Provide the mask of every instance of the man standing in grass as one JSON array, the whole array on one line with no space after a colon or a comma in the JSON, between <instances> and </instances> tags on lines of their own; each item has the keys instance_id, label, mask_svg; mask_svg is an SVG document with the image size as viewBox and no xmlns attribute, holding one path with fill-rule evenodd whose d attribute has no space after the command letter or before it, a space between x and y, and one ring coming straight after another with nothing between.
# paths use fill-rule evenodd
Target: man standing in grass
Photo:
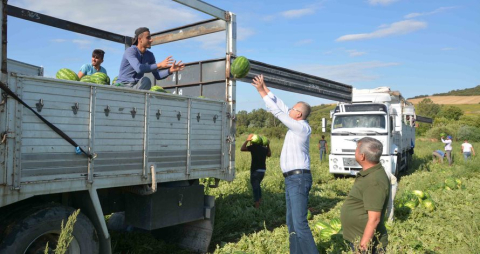
<instances>
[{"instance_id":1,"label":"man standing in grass","mask_svg":"<svg viewBox=\"0 0 480 254\"><path fill-rule=\"evenodd\" d=\"M328 154L327 142L324 135L321 136L322 139L320 140L319 141L318 147L320 152L320 162L324 161L323 160L323 156L327 157L326 156L327 152Z\"/></svg>"},{"instance_id":2,"label":"man standing in grass","mask_svg":"<svg viewBox=\"0 0 480 254\"><path fill-rule=\"evenodd\" d=\"M390 182L384 169L379 160L382 154L383 148L383 144L374 138L366 137L358 140L355 154L355 158L362 168L362 169L357 175L353 186L341 209L341 219L344 239L348 241L354 253L359 249L362 251L372 251L372 253L384 253L386 247L388 243L388 236L384 221L385 212L387 207L390 187Z\"/></svg>"},{"instance_id":3,"label":"man standing in grass","mask_svg":"<svg viewBox=\"0 0 480 254\"><path fill-rule=\"evenodd\" d=\"M465 161L467 161L471 156L471 155L475 156L475 152L473 147L470 143L469 144L467 139L465 139L464 142L461 147L462 151L462 152L464 156Z\"/></svg>"},{"instance_id":4,"label":"man standing in grass","mask_svg":"<svg viewBox=\"0 0 480 254\"><path fill-rule=\"evenodd\" d=\"M445 154L448 160L449 164L449 166L452 166L453 161L452 160L452 153L451 155L452 147L452 137L449 135L445 141L443 136L442 135L441 140L445 145Z\"/></svg>"},{"instance_id":5,"label":"man standing in grass","mask_svg":"<svg viewBox=\"0 0 480 254\"><path fill-rule=\"evenodd\" d=\"M280 164L285 180L286 204L286 220L289 233L290 253L295 253L314 254L319 252L317 248L307 221L307 213L308 197L312 183L312 179L310 169L309 144L309 140L311 132L311 128L306 120L311 110L310 106L304 102L299 102L290 109L268 89L264 82L263 75L259 75L254 78L252 84L257 90L263 99L269 111L285 125L288 129L285 138L280 157Z\"/></svg>"},{"instance_id":6,"label":"man standing in grass","mask_svg":"<svg viewBox=\"0 0 480 254\"><path fill-rule=\"evenodd\" d=\"M262 200L261 183L265 175L266 169L266 158L271 156L271 151L269 145L263 146L264 145L252 142L252 138L254 134L250 134L247 139L242 146L241 149L242 152L250 152L251 154L250 180L252 187L254 199L254 204L255 208L259 208L261 200ZM249 141L252 145L248 146L247 145Z\"/></svg>"}]
</instances>

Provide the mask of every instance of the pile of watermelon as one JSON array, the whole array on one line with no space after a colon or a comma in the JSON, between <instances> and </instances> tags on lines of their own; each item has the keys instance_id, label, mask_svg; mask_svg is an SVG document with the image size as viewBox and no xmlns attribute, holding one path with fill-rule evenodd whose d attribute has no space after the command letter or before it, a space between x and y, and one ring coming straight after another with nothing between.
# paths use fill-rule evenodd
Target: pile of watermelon
<instances>
[{"instance_id":1,"label":"pile of watermelon","mask_svg":"<svg viewBox=\"0 0 480 254\"><path fill-rule=\"evenodd\" d=\"M457 178L450 177L446 179L445 178L444 185L444 189L449 190L461 189L465 189L466 187L463 185L461 180Z\"/></svg>"},{"instance_id":2,"label":"pile of watermelon","mask_svg":"<svg viewBox=\"0 0 480 254\"><path fill-rule=\"evenodd\" d=\"M230 70L231 73L235 79L240 79L245 77L249 72L251 67L250 68L250 63L248 59L242 56L235 58L231 65Z\"/></svg>"},{"instance_id":3,"label":"pile of watermelon","mask_svg":"<svg viewBox=\"0 0 480 254\"><path fill-rule=\"evenodd\" d=\"M56 78L58 79L74 81L78 81L80 80L77 74L73 71L67 68L61 68L56 74Z\"/></svg>"},{"instance_id":4,"label":"pile of watermelon","mask_svg":"<svg viewBox=\"0 0 480 254\"><path fill-rule=\"evenodd\" d=\"M420 206L430 212L435 210L436 208L435 204L431 197L429 193L419 190L415 190L411 191L405 191L401 197L395 200L395 204L397 208L404 208L402 207L409 208L411 211Z\"/></svg>"},{"instance_id":5,"label":"pile of watermelon","mask_svg":"<svg viewBox=\"0 0 480 254\"><path fill-rule=\"evenodd\" d=\"M251 141L252 144L262 145L265 146L269 145L270 142L267 137L256 134L253 134Z\"/></svg>"}]
</instances>

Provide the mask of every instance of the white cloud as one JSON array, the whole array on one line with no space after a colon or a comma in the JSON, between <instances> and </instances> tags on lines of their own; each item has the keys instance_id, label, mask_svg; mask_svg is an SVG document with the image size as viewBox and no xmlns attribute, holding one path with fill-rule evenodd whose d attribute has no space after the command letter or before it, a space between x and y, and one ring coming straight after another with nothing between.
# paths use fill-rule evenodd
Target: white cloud
<instances>
[{"instance_id":1,"label":"white cloud","mask_svg":"<svg viewBox=\"0 0 480 254\"><path fill-rule=\"evenodd\" d=\"M117 33L124 35L133 36L135 29L142 26L149 27L152 32L162 31L174 27L181 26L199 21L206 18L201 18L200 13L169 0L144 0L140 2L133 2L129 0L116 0L114 5L112 1L100 1L90 0L76 1L54 0L10 0L9 4L44 14L104 30Z\"/></svg>"},{"instance_id":2,"label":"white cloud","mask_svg":"<svg viewBox=\"0 0 480 254\"><path fill-rule=\"evenodd\" d=\"M237 32L237 39L241 41L247 39L255 34L255 31L253 29L241 27L238 27Z\"/></svg>"},{"instance_id":3,"label":"white cloud","mask_svg":"<svg viewBox=\"0 0 480 254\"><path fill-rule=\"evenodd\" d=\"M302 9L298 9L285 11L280 13L280 15L286 18L292 19L293 18L299 18L305 16L310 15L315 13L315 10L310 8L306 8Z\"/></svg>"},{"instance_id":4,"label":"white cloud","mask_svg":"<svg viewBox=\"0 0 480 254\"><path fill-rule=\"evenodd\" d=\"M369 4L372 5L388 5L398 1L399 0L368 0Z\"/></svg>"},{"instance_id":5,"label":"white cloud","mask_svg":"<svg viewBox=\"0 0 480 254\"><path fill-rule=\"evenodd\" d=\"M57 43L62 43L68 41L65 39L53 39L50 41Z\"/></svg>"},{"instance_id":6,"label":"white cloud","mask_svg":"<svg viewBox=\"0 0 480 254\"><path fill-rule=\"evenodd\" d=\"M349 56L354 57L361 56L366 54L366 52L362 52L355 50L346 50L347 53L349 53Z\"/></svg>"},{"instance_id":7,"label":"white cloud","mask_svg":"<svg viewBox=\"0 0 480 254\"><path fill-rule=\"evenodd\" d=\"M302 46L304 45L313 43L313 40L311 39L304 39L306 40L302 40L295 42L295 46Z\"/></svg>"},{"instance_id":8,"label":"white cloud","mask_svg":"<svg viewBox=\"0 0 480 254\"><path fill-rule=\"evenodd\" d=\"M387 67L400 65L399 63L391 62L369 61L371 62L363 62L351 63L340 65L334 65L330 66L324 65L310 65L299 67L302 71L313 75L322 77L340 82L349 84L354 82L371 81L380 78L379 74L372 73L371 70Z\"/></svg>"},{"instance_id":9,"label":"white cloud","mask_svg":"<svg viewBox=\"0 0 480 254\"><path fill-rule=\"evenodd\" d=\"M404 16L405 19L409 19L421 16L426 16L435 14L439 13L452 9L459 8L455 6L450 6L452 7L442 7L438 8L435 10L430 12L416 13L411 13L407 15Z\"/></svg>"},{"instance_id":10,"label":"white cloud","mask_svg":"<svg viewBox=\"0 0 480 254\"><path fill-rule=\"evenodd\" d=\"M336 41L348 41L380 38L395 35L399 35L411 33L418 30L423 29L427 27L427 24L428 23L414 20L405 20L403 21L395 22L386 27L377 30L370 33L356 34L351 34L342 36L336 39Z\"/></svg>"}]
</instances>

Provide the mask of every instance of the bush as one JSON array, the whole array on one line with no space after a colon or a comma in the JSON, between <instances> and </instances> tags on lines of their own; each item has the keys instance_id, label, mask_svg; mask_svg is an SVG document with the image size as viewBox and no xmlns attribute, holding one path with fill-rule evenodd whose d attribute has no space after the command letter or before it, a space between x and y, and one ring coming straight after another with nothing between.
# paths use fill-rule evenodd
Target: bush
<instances>
[{"instance_id":1,"label":"bush","mask_svg":"<svg viewBox=\"0 0 480 254\"><path fill-rule=\"evenodd\" d=\"M425 136L429 138L431 138L440 139L441 135L441 133L446 133L447 135L451 135L453 138L454 140L456 137L456 133L455 129L453 125L448 125L444 126L436 126L426 131Z\"/></svg>"},{"instance_id":2,"label":"bush","mask_svg":"<svg viewBox=\"0 0 480 254\"><path fill-rule=\"evenodd\" d=\"M457 140L466 140L464 139L471 141L476 142L480 141L480 128L475 127L471 126L463 126L459 128L457 134Z\"/></svg>"}]
</instances>

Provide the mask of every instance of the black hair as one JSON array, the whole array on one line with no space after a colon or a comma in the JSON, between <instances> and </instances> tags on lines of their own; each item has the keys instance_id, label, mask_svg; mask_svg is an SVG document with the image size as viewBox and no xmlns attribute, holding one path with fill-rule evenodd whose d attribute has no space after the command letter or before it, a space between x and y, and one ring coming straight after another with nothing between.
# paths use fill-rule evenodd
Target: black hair
<instances>
[{"instance_id":1,"label":"black hair","mask_svg":"<svg viewBox=\"0 0 480 254\"><path fill-rule=\"evenodd\" d=\"M100 58L103 59L104 57L105 52L103 50L99 49L95 49L92 54L92 56L95 56Z\"/></svg>"}]
</instances>

